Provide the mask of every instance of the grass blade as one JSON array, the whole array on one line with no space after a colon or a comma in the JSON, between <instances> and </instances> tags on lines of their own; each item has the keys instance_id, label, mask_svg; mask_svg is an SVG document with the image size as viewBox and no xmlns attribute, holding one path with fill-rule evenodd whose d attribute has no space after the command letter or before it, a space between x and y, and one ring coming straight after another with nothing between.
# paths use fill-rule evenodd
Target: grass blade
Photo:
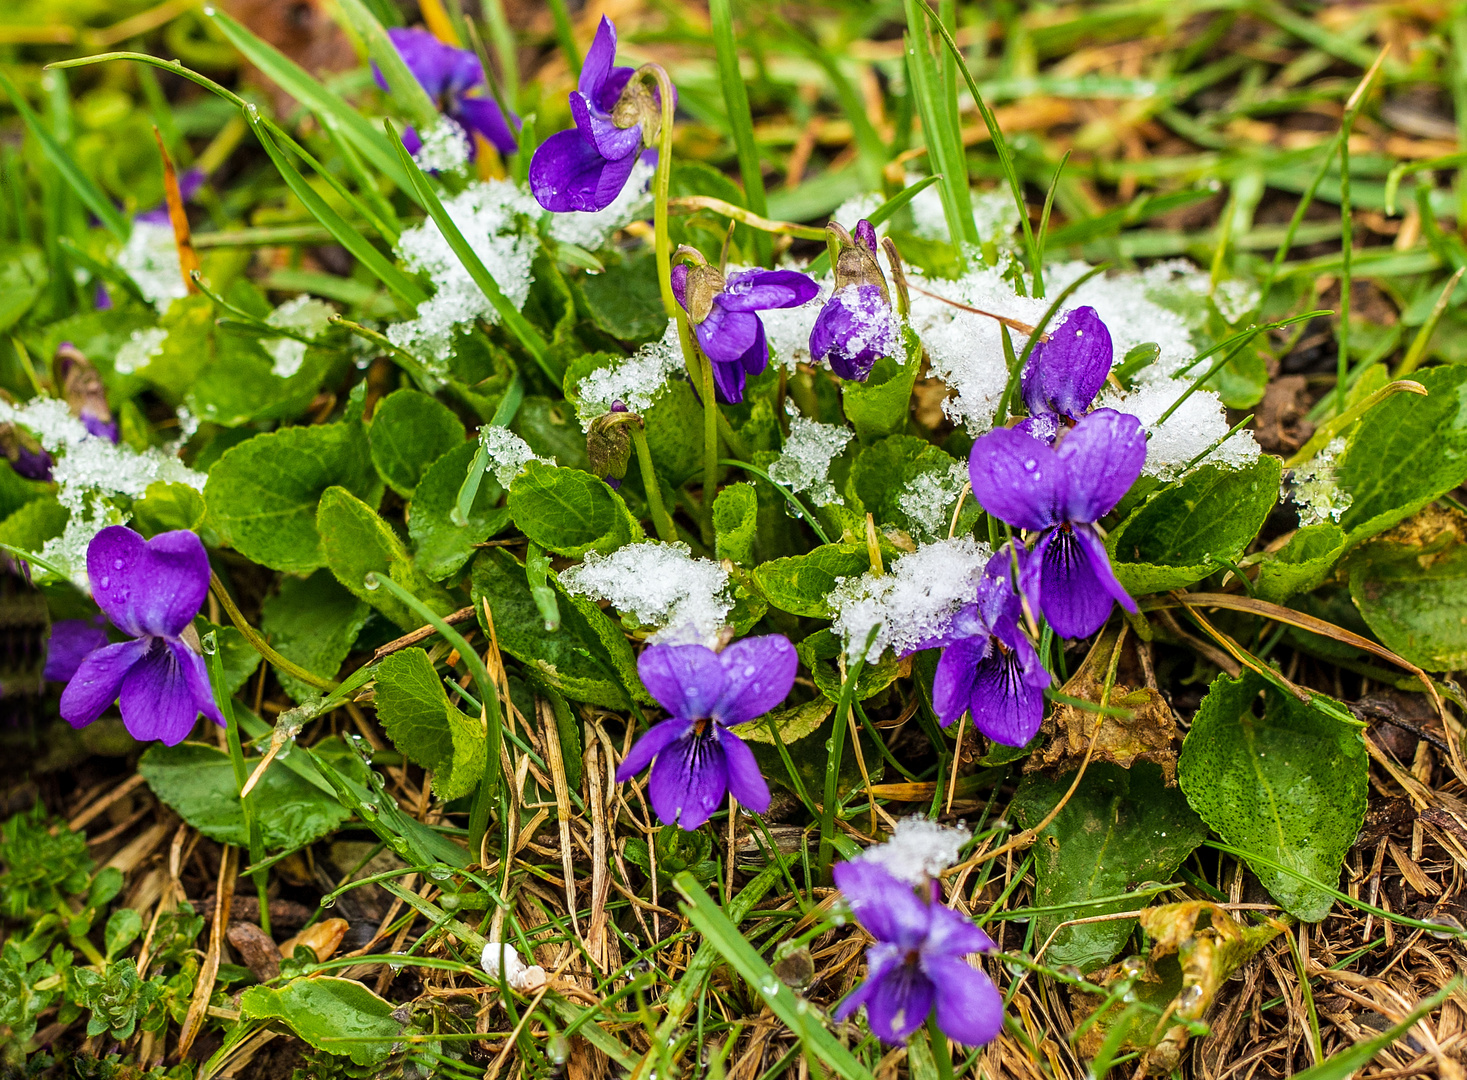
<instances>
[{"instance_id":1,"label":"grass blade","mask_svg":"<svg viewBox=\"0 0 1467 1080\"><path fill-rule=\"evenodd\" d=\"M686 901L682 910L706 940L747 980L755 987L772 1012L798 1036L805 1051L814 1054L844 1080L872 1080L871 1073L835 1037L819 1020L819 1013L781 981L715 902L705 893L691 874L685 871L675 878L674 884Z\"/></svg>"},{"instance_id":2,"label":"grass blade","mask_svg":"<svg viewBox=\"0 0 1467 1080\"><path fill-rule=\"evenodd\" d=\"M758 217L767 217L767 202L747 91L740 70L732 18L731 0L710 0L709 9L720 80L729 123L732 132L744 190L746 208ZM772 257L772 244L768 235L755 231L752 238L757 262L764 266L769 265Z\"/></svg>"},{"instance_id":3,"label":"grass blade","mask_svg":"<svg viewBox=\"0 0 1467 1080\"><path fill-rule=\"evenodd\" d=\"M1413 1026L1461 990L1463 980L1459 975L1434 995L1423 1001L1397 1024L1389 1028L1373 1039L1358 1043L1346 1050L1296 1075L1296 1080L1345 1080L1366 1066L1377 1054L1408 1033Z\"/></svg>"},{"instance_id":4,"label":"grass blade","mask_svg":"<svg viewBox=\"0 0 1467 1080\"><path fill-rule=\"evenodd\" d=\"M943 177L939 188L952 242L957 250L960 267L967 264L966 248L978 244L979 239L969 203L967 215L962 212L966 200L960 200L958 188L967 193L968 173L959 131L950 130L940 106L941 92L936 64L929 46L929 33L926 26L926 9L916 0L905 0L908 24L906 54L911 93L915 95L931 167Z\"/></svg>"},{"instance_id":5,"label":"grass blade","mask_svg":"<svg viewBox=\"0 0 1467 1080\"><path fill-rule=\"evenodd\" d=\"M41 146L44 152L82 202L119 241L125 242L131 234L131 223L116 209L111 200L91 178L84 173L71 155L42 124L39 117L5 72L0 68L0 84L31 134Z\"/></svg>"},{"instance_id":6,"label":"grass blade","mask_svg":"<svg viewBox=\"0 0 1467 1080\"><path fill-rule=\"evenodd\" d=\"M505 296L495 280L446 211L427 179L397 138L390 121L385 121L386 129L392 133L403 168L407 170L419 201L425 208L462 264L496 310L504 326L521 344L557 387L561 382L564 374L555 371L546 356L548 343Z\"/></svg>"},{"instance_id":7,"label":"grass blade","mask_svg":"<svg viewBox=\"0 0 1467 1080\"><path fill-rule=\"evenodd\" d=\"M392 101L416 127L420 135L440 121L438 110L420 83L407 67L381 23L360 0L336 0L336 8L353 31L363 39L371 59L387 81Z\"/></svg>"}]
</instances>

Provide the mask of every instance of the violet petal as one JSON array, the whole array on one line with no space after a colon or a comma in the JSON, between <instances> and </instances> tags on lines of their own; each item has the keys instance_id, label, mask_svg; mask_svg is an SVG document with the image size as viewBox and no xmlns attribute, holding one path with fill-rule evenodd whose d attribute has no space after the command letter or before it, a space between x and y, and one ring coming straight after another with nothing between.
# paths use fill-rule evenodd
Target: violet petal
<instances>
[{"instance_id":1,"label":"violet petal","mask_svg":"<svg viewBox=\"0 0 1467 1080\"><path fill-rule=\"evenodd\" d=\"M48 681L68 682L75 676L80 665L89 653L108 646L108 638L99 618L95 620L62 620L52 623L43 673L43 678Z\"/></svg>"},{"instance_id":2,"label":"violet petal","mask_svg":"<svg viewBox=\"0 0 1467 1080\"><path fill-rule=\"evenodd\" d=\"M877 940L891 943L908 950L920 947L927 938L931 921L931 908L918 897L910 885L895 878L881 866L875 863L859 859L838 864L831 870L835 883L858 920Z\"/></svg>"},{"instance_id":3,"label":"violet petal","mask_svg":"<svg viewBox=\"0 0 1467 1080\"><path fill-rule=\"evenodd\" d=\"M1064 518L1074 522L1094 522L1110 511L1125 495L1140 474L1147 455L1147 437L1139 418L1109 409L1099 409L1084 417L1060 442L1058 456L1065 466L1069 488L1064 494Z\"/></svg>"},{"instance_id":4,"label":"violet petal","mask_svg":"<svg viewBox=\"0 0 1467 1080\"><path fill-rule=\"evenodd\" d=\"M1001 744L1017 747L1025 746L1038 731L1043 715L1043 691L1027 682L1021 660L1016 653L995 650L977 666L973 680L969 707L976 727L982 734Z\"/></svg>"},{"instance_id":5,"label":"violet petal","mask_svg":"<svg viewBox=\"0 0 1467 1080\"><path fill-rule=\"evenodd\" d=\"M93 722L117 700L127 672L147 654L151 639L144 638L107 646L92 652L84 658L63 692L60 701L60 713L74 728L81 728Z\"/></svg>"},{"instance_id":6,"label":"violet petal","mask_svg":"<svg viewBox=\"0 0 1467 1080\"><path fill-rule=\"evenodd\" d=\"M593 41L584 58L578 82L578 91L599 104L598 98L612 72L617 48L617 34L615 25L603 14Z\"/></svg>"},{"instance_id":7,"label":"violet petal","mask_svg":"<svg viewBox=\"0 0 1467 1080\"><path fill-rule=\"evenodd\" d=\"M626 782L646 768L670 743L690 731L694 722L677 716L653 726L637 740L616 771L615 778L618 783Z\"/></svg>"},{"instance_id":8,"label":"violet petal","mask_svg":"<svg viewBox=\"0 0 1467 1080\"><path fill-rule=\"evenodd\" d=\"M879 983L866 1002L868 1025L876 1037L889 1044L902 1043L925 1022L932 1009L936 993L933 981L914 963L904 963L894 967Z\"/></svg>"},{"instance_id":9,"label":"violet petal","mask_svg":"<svg viewBox=\"0 0 1467 1080\"><path fill-rule=\"evenodd\" d=\"M687 831L692 831L708 820L721 804L728 785L728 768L723 746L710 730L700 734L691 732L672 742L655 760L650 771L647 792L654 809L663 824L675 824Z\"/></svg>"},{"instance_id":10,"label":"violet petal","mask_svg":"<svg viewBox=\"0 0 1467 1080\"><path fill-rule=\"evenodd\" d=\"M644 650L638 660L638 672L649 693L674 717L691 720L711 717L713 708L722 696L726 685L726 676L717 654L703 645L652 645Z\"/></svg>"},{"instance_id":11,"label":"violet petal","mask_svg":"<svg viewBox=\"0 0 1467 1080\"><path fill-rule=\"evenodd\" d=\"M551 134L536 150L529 170L529 183L536 200L544 209L554 212L580 211L592 212L604 209L620 194L637 160L637 155L631 154L614 162L602 156L575 128Z\"/></svg>"},{"instance_id":12,"label":"violet petal","mask_svg":"<svg viewBox=\"0 0 1467 1080\"><path fill-rule=\"evenodd\" d=\"M741 805L756 813L763 813L768 810L771 798L771 793L751 750L738 736L725 730L718 730L716 734L725 756L728 789Z\"/></svg>"},{"instance_id":13,"label":"violet petal","mask_svg":"<svg viewBox=\"0 0 1467 1080\"><path fill-rule=\"evenodd\" d=\"M793 686L798 664L797 652L787 638L778 634L741 639L728 646L717 658L726 679L724 690L708 713L721 724L730 725L746 722L767 713L785 700Z\"/></svg>"},{"instance_id":14,"label":"violet petal","mask_svg":"<svg viewBox=\"0 0 1467 1080\"><path fill-rule=\"evenodd\" d=\"M1021 393L1030 414L1056 413L1078 420L1090 407L1105 381L1113 362L1113 348L1110 333L1093 308L1085 306L1072 311L1051 334L1049 340L1036 344L1021 378Z\"/></svg>"},{"instance_id":15,"label":"violet petal","mask_svg":"<svg viewBox=\"0 0 1467 1080\"><path fill-rule=\"evenodd\" d=\"M867 975L861 984L839 1003L832 1013L833 1018L838 1021L844 1020L862 1005L866 1004L879 986L895 966L904 961L902 950L889 944L879 943L866 950Z\"/></svg>"},{"instance_id":16,"label":"violet petal","mask_svg":"<svg viewBox=\"0 0 1467 1080\"><path fill-rule=\"evenodd\" d=\"M974 443L970 456L969 471L974 497L985 511L1015 527L1026 529L1040 529L1064 520L1065 498L1071 488L1065 464L1048 445L1014 429L997 428L979 437Z\"/></svg>"},{"instance_id":17,"label":"violet petal","mask_svg":"<svg viewBox=\"0 0 1467 1080\"><path fill-rule=\"evenodd\" d=\"M1056 633L1065 638L1084 638L1101 628L1111 611L1113 595L1096 570L1089 547L1076 538L1076 530L1085 526L1055 528L1041 538L1033 553L1038 567L1038 606ZM1105 575L1113 581L1107 561Z\"/></svg>"},{"instance_id":18,"label":"violet petal","mask_svg":"<svg viewBox=\"0 0 1467 1080\"><path fill-rule=\"evenodd\" d=\"M119 704L124 724L131 735L139 741L159 740L170 746L184 740L193 728L200 712L198 701L186 672L168 643L158 638L151 638L147 653L130 668L123 680L119 696Z\"/></svg>"},{"instance_id":19,"label":"violet petal","mask_svg":"<svg viewBox=\"0 0 1467 1080\"><path fill-rule=\"evenodd\" d=\"M572 115L578 132L593 145L598 153L609 160L619 160L640 150L642 143L642 129L640 123L625 128L617 127L609 114L593 109L584 94L572 93L569 98Z\"/></svg>"},{"instance_id":20,"label":"violet petal","mask_svg":"<svg viewBox=\"0 0 1467 1080\"><path fill-rule=\"evenodd\" d=\"M480 134L502 155L507 156L516 152L518 145L514 132L496 102L485 98L461 98L454 111L456 118L468 132Z\"/></svg>"},{"instance_id":21,"label":"violet petal","mask_svg":"<svg viewBox=\"0 0 1467 1080\"><path fill-rule=\"evenodd\" d=\"M201 541L194 533L182 530L162 533L147 541L126 526L110 526L100 531L89 546L87 555L88 577L97 603L114 625L136 637L148 635L176 638L200 610L208 591L210 576L208 558Z\"/></svg>"},{"instance_id":22,"label":"violet petal","mask_svg":"<svg viewBox=\"0 0 1467 1080\"><path fill-rule=\"evenodd\" d=\"M819 288L809 276L800 272L784 270L767 270L758 268L729 274L724 291L720 296L720 302L729 311L752 311L800 306L818 296Z\"/></svg>"},{"instance_id":23,"label":"violet petal","mask_svg":"<svg viewBox=\"0 0 1467 1080\"><path fill-rule=\"evenodd\" d=\"M943 726L949 726L968 710L978 667L989 651L989 636L981 635L954 642L945 649L937 664L932 691L932 705Z\"/></svg>"},{"instance_id":24,"label":"violet petal","mask_svg":"<svg viewBox=\"0 0 1467 1080\"><path fill-rule=\"evenodd\" d=\"M987 975L963 961L949 956L935 956L924 953L921 962L922 970L937 989L935 1000L937 1026L948 1038L970 1047L985 1045L997 1037L1003 1026L1003 999Z\"/></svg>"}]
</instances>

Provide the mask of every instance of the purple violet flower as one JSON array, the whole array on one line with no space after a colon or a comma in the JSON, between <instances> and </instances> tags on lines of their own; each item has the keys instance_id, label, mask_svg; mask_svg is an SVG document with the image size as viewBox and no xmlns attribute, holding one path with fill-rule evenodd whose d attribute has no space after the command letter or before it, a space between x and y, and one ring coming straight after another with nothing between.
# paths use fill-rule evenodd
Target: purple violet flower
<instances>
[{"instance_id":1,"label":"purple violet flower","mask_svg":"<svg viewBox=\"0 0 1467 1080\"><path fill-rule=\"evenodd\" d=\"M840 248L834 271L835 289L814 322L809 341L810 354L816 361L828 360L833 371L841 378L864 382L878 358L895 355L901 347L900 334L885 280L876 257L877 245L875 230L868 220L863 219L857 224L853 237L834 225L830 227L837 237Z\"/></svg>"},{"instance_id":2,"label":"purple violet flower","mask_svg":"<svg viewBox=\"0 0 1467 1080\"><path fill-rule=\"evenodd\" d=\"M938 662L933 687L933 706L945 728L968 713L977 729L992 740L1010 746L1025 746L1035 735L1043 718L1043 691L1052 681L1021 625L1022 605L1011 579L1012 555L1006 547L991 557L978 588L978 601L959 609L945 638L922 645L929 648L938 643L947 646Z\"/></svg>"},{"instance_id":3,"label":"purple violet flower","mask_svg":"<svg viewBox=\"0 0 1467 1080\"><path fill-rule=\"evenodd\" d=\"M390 28L388 35L407 68L444 113L470 134L480 134L503 155L513 154L518 147L515 135L498 104L492 97L469 97L468 92L485 82L482 65L473 51L454 47L441 41L428 31L417 28ZM409 126L402 134L403 145L415 156L422 147L421 135ZM373 70L376 81L383 90L388 89L385 78L374 62ZM477 148L471 137L469 143L471 160ZM510 115L517 125L518 116Z\"/></svg>"},{"instance_id":4,"label":"purple violet flower","mask_svg":"<svg viewBox=\"0 0 1467 1080\"><path fill-rule=\"evenodd\" d=\"M185 203L189 202L202 186L206 177L202 170L197 167L191 167L178 176L180 195ZM134 221L168 226L171 222L169 209L166 200L152 209L135 215ZM107 303L110 307L110 296Z\"/></svg>"},{"instance_id":5,"label":"purple violet flower","mask_svg":"<svg viewBox=\"0 0 1467 1080\"><path fill-rule=\"evenodd\" d=\"M702 645L653 645L642 651L637 669L650 694L670 713L670 718L652 727L635 745L617 770L616 780L623 783L652 763L647 790L653 807L662 822L690 831L706 822L730 790L742 805L760 814L769 808L770 792L751 751L728 727L762 716L784 700L794 683L798 657L792 644L781 634L742 639L718 653Z\"/></svg>"},{"instance_id":6,"label":"purple violet flower","mask_svg":"<svg viewBox=\"0 0 1467 1080\"><path fill-rule=\"evenodd\" d=\"M56 378L64 397L74 414L92 436L106 439L115 444L120 443L120 426L113 417L107 401L105 384L96 369L72 342L66 341L58 346L54 362Z\"/></svg>"},{"instance_id":7,"label":"purple violet flower","mask_svg":"<svg viewBox=\"0 0 1467 1080\"><path fill-rule=\"evenodd\" d=\"M1084 306L1071 312L1047 340L1036 343L1021 378L1021 393L1029 416L1016 427L1036 438L1052 443L1062 428L1071 426L1087 413L1109 374L1113 360L1113 345L1108 329L1092 307Z\"/></svg>"},{"instance_id":8,"label":"purple violet flower","mask_svg":"<svg viewBox=\"0 0 1467 1080\"><path fill-rule=\"evenodd\" d=\"M1088 636L1104 624L1114 600L1133 613L1137 607L1115 577L1100 533L1093 524L1115 507L1139 475L1146 458L1146 434L1137 417L1102 408L1087 415L1051 445L1017 429L996 429L981 436L971 450L969 469L974 497L988 513L1014 527L1043 532L1022 567L1020 584L1033 609L1042 611L1057 634L1068 639Z\"/></svg>"},{"instance_id":9,"label":"purple violet flower","mask_svg":"<svg viewBox=\"0 0 1467 1080\"><path fill-rule=\"evenodd\" d=\"M671 269L671 285L677 301L689 314L701 350L712 363L717 398L727 404L739 404L743 399L746 377L760 374L768 364L769 354L765 329L756 312L761 310L798 307L812 300L820 290L811 277L795 271L755 269L735 272L725 278L719 270L701 261L702 257L690 249L680 249L698 258L692 266L682 262Z\"/></svg>"},{"instance_id":10,"label":"purple violet flower","mask_svg":"<svg viewBox=\"0 0 1467 1080\"><path fill-rule=\"evenodd\" d=\"M203 660L181 637L205 600L211 576L207 556L199 537L189 531L164 532L147 541L128 527L112 526L101 530L88 546L88 575L94 596L104 615L135 640L100 647L84 658L61 696L60 714L77 729L93 722L117 700L128 732L141 741L156 739L173 746L188 736L200 712L222 725Z\"/></svg>"},{"instance_id":11,"label":"purple violet flower","mask_svg":"<svg viewBox=\"0 0 1467 1080\"><path fill-rule=\"evenodd\" d=\"M607 208L620 194L643 149L653 146L659 133L661 121L660 94L634 78L635 68L614 65L617 41L615 25L603 15L579 76L578 89L568 96L575 127L551 135L536 149L527 175L531 191L544 210L593 212Z\"/></svg>"},{"instance_id":12,"label":"purple violet flower","mask_svg":"<svg viewBox=\"0 0 1467 1080\"><path fill-rule=\"evenodd\" d=\"M865 1004L870 1030L886 1044L902 1043L935 1012L937 1027L948 1037L966 1046L979 1046L994 1040L1003 1025L1002 997L986 974L966 962L966 955L994 950L994 943L981 929L951 909L923 897L875 863L859 859L834 866L834 880L855 916L876 941L866 952L868 971L865 981L838 1005L833 1016L840 1021Z\"/></svg>"}]
</instances>

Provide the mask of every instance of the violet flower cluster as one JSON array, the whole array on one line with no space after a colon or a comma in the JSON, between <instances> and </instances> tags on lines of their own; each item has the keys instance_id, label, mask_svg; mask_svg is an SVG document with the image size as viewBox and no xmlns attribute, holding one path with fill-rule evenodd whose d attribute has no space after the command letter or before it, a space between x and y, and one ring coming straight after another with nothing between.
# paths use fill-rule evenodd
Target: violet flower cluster
<instances>
[{"instance_id":1,"label":"violet flower cluster","mask_svg":"<svg viewBox=\"0 0 1467 1080\"><path fill-rule=\"evenodd\" d=\"M915 888L872 860L858 859L834 866L834 881L861 925L877 940L866 952L868 972L864 982L838 1005L833 1016L842 1020L864 1004L870 1030L886 1044L901 1044L932 1015L943 1035L968 1047L984 1045L996 1037L1003 1025L1003 999L989 978L964 957L996 948L987 934L967 919L938 902L935 884Z\"/></svg>"},{"instance_id":2,"label":"violet flower cluster","mask_svg":"<svg viewBox=\"0 0 1467 1080\"><path fill-rule=\"evenodd\" d=\"M518 148L514 132L498 104L492 97L470 96L470 92L485 82L484 70L476 54L471 50L456 48L441 41L428 31L421 29L391 28L388 35L407 68L445 115L469 133L481 135L503 155L513 154ZM409 153L416 155L422 146L422 136L409 126L403 132L402 141ZM377 84L387 90L387 81L375 63L373 69ZM474 156L476 145L471 137L469 143L470 159ZM519 119L512 114L511 119L516 125Z\"/></svg>"},{"instance_id":3,"label":"violet flower cluster","mask_svg":"<svg viewBox=\"0 0 1467 1080\"><path fill-rule=\"evenodd\" d=\"M45 673L48 679L68 681L60 702L61 715L74 727L84 727L99 718L114 702L119 702L123 723L134 738L174 745L186 738L201 713L222 725L202 657L183 638L208 593L210 570L203 544L191 531L166 532L147 540L129 528L115 525L101 530L87 548L88 575L94 597L106 618L132 640L111 644L98 624L74 620L54 625Z\"/></svg>"},{"instance_id":4,"label":"violet flower cluster","mask_svg":"<svg viewBox=\"0 0 1467 1080\"><path fill-rule=\"evenodd\" d=\"M770 792L752 752L729 727L764 715L785 699L793 686L798 657L792 644L780 634L735 641L720 653L702 645L652 645L638 659L638 673L650 693L670 714L670 718L652 727L639 739L616 772L617 782L625 782L651 763L647 792L660 821L690 831L705 823L721 804L726 791L731 791L741 804L760 814L769 808Z\"/></svg>"},{"instance_id":5,"label":"violet flower cluster","mask_svg":"<svg viewBox=\"0 0 1467 1080\"><path fill-rule=\"evenodd\" d=\"M532 194L544 209L554 212L605 210L620 194L643 150L652 147L660 130L661 102L658 93L635 78L635 68L614 66L617 38L615 26L603 16L582 68L577 90L568 95L575 127L551 135L536 149L527 175Z\"/></svg>"}]
</instances>

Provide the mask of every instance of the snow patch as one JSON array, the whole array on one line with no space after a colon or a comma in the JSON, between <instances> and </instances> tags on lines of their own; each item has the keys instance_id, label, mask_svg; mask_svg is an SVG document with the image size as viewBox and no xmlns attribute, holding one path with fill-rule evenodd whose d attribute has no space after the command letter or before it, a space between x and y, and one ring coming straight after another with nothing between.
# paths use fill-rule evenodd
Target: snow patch
<instances>
[{"instance_id":1,"label":"snow patch","mask_svg":"<svg viewBox=\"0 0 1467 1080\"><path fill-rule=\"evenodd\" d=\"M559 582L568 592L610 602L619 612L632 616L639 624L659 628L648 640L657 644L699 644L714 647L734 602L728 592L729 575L719 564L708 559L693 557L687 544L649 541L623 546L607 557L590 551L581 565L562 571Z\"/></svg>"},{"instance_id":2,"label":"snow patch","mask_svg":"<svg viewBox=\"0 0 1467 1080\"><path fill-rule=\"evenodd\" d=\"M576 387L578 416L585 431L589 432L592 421L610 411L612 403L619 400L632 412L644 412L654 404L672 374L683 368L683 357L677 327L674 321L670 321L661 339L643 346L632 356L603 368L598 368L580 380Z\"/></svg>"},{"instance_id":3,"label":"snow patch","mask_svg":"<svg viewBox=\"0 0 1467 1080\"><path fill-rule=\"evenodd\" d=\"M842 426L824 424L793 413L790 418L790 434L778 459L770 465L768 472L771 479L788 487L795 493L806 492L817 505L843 504L843 500L827 478L831 461L840 454L853 436L850 430Z\"/></svg>"}]
</instances>

